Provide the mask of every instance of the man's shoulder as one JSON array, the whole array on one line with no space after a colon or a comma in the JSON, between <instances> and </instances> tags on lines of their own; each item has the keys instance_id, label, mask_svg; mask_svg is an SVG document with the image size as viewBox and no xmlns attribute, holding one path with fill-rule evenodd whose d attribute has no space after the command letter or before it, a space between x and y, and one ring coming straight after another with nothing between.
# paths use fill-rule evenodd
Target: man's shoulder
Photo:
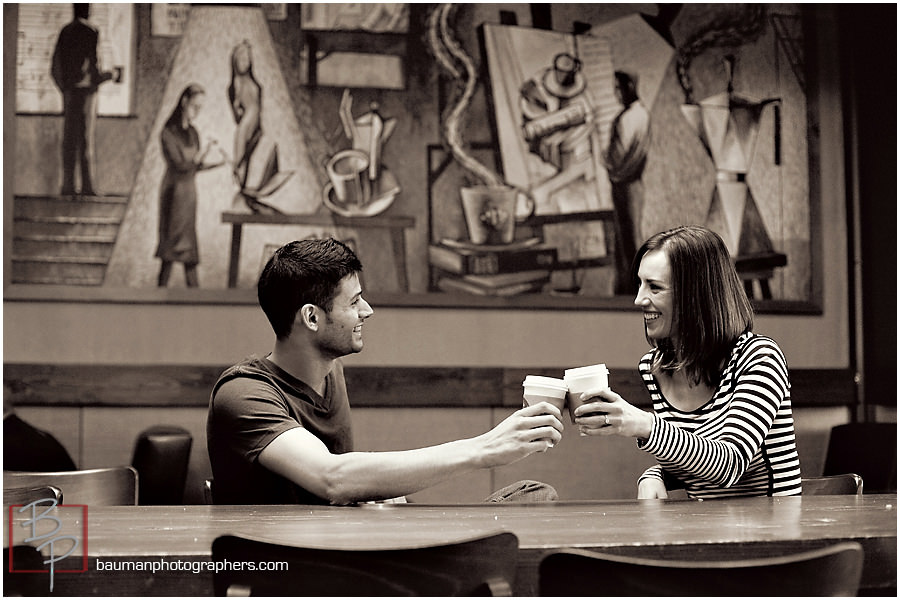
<instances>
[{"instance_id":1,"label":"man's shoulder","mask_svg":"<svg viewBox=\"0 0 900 600\"><path fill-rule=\"evenodd\" d=\"M246 358L224 370L219 376L214 386L214 393L225 384L232 381L271 381L275 374L271 370L263 359L255 355Z\"/></svg>"},{"instance_id":2,"label":"man's shoulder","mask_svg":"<svg viewBox=\"0 0 900 600\"><path fill-rule=\"evenodd\" d=\"M70 36L94 36L99 34L99 29L93 24L87 21L76 19L63 26L60 32L61 35Z\"/></svg>"},{"instance_id":3,"label":"man's shoulder","mask_svg":"<svg viewBox=\"0 0 900 600\"><path fill-rule=\"evenodd\" d=\"M250 412L256 412L267 406L280 412L288 410L288 393L276 375L267 370L256 357L251 357L226 369L219 377L211 390L209 402L209 418L231 418L245 416Z\"/></svg>"},{"instance_id":4,"label":"man's shoulder","mask_svg":"<svg viewBox=\"0 0 900 600\"><path fill-rule=\"evenodd\" d=\"M266 361L260 355L252 354L233 364L224 371L223 374L236 369L257 369L266 370Z\"/></svg>"},{"instance_id":5,"label":"man's shoulder","mask_svg":"<svg viewBox=\"0 0 900 600\"><path fill-rule=\"evenodd\" d=\"M99 28L93 23L87 20L83 19L74 19L70 24L73 28L81 31L95 33L99 33Z\"/></svg>"}]
</instances>

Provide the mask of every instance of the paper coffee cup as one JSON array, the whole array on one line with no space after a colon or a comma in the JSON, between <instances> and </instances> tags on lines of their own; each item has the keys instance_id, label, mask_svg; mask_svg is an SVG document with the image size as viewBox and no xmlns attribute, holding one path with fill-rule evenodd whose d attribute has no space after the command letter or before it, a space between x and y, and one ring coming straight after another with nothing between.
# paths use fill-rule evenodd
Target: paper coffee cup
<instances>
[{"instance_id":1,"label":"paper coffee cup","mask_svg":"<svg viewBox=\"0 0 900 600\"><path fill-rule=\"evenodd\" d=\"M555 406L562 412L566 401L567 387L565 381L560 379L533 375L528 375L523 382L523 406L530 406L542 402L547 402ZM551 441L550 448L555 445Z\"/></svg>"},{"instance_id":2,"label":"paper coffee cup","mask_svg":"<svg viewBox=\"0 0 900 600\"><path fill-rule=\"evenodd\" d=\"M585 391L602 389L609 387L608 378L609 372L605 364L597 364L588 366L575 368L566 370L564 376L564 380L568 388L567 401L571 420L574 424L575 417L574 412L577 407L582 404L579 396Z\"/></svg>"},{"instance_id":3,"label":"paper coffee cup","mask_svg":"<svg viewBox=\"0 0 900 600\"><path fill-rule=\"evenodd\" d=\"M524 405L528 406L545 401L555 406L561 411L564 409L567 391L568 389L564 380L555 378L531 375L528 375L523 382L524 394Z\"/></svg>"}]
</instances>

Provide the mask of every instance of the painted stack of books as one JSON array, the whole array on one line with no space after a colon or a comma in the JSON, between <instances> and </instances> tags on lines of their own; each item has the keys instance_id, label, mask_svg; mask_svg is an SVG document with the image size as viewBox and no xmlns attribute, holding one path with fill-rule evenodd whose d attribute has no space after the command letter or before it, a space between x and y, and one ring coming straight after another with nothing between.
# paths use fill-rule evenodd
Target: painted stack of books
<instances>
[{"instance_id":1,"label":"painted stack of books","mask_svg":"<svg viewBox=\"0 0 900 600\"><path fill-rule=\"evenodd\" d=\"M429 262L432 268L436 287L444 292L461 292L486 296L506 296L540 292L549 281L552 270L557 261L557 248L544 245L538 237L516 241L506 245L475 245L465 241L443 240L429 246Z\"/></svg>"}]
</instances>

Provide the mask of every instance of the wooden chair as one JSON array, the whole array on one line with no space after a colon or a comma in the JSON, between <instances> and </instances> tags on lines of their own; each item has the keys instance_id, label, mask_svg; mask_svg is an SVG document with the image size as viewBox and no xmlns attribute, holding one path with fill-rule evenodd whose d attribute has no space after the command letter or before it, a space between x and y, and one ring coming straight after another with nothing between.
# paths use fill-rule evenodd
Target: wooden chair
<instances>
[{"instance_id":1,"label":"wooden chair","mask_svg":"<svg viewBox=\"0 0 900 600\"><path fill-rule=\"evenodd\" d=\"M63 495L60 489L56 487L47 485L48 486L3 488L3 503L4 507L23 505L24 506L36 501L51 498L55 500L57 505L62 504Z\"/></svg>"},{"instance_id":2,"label":"wooden chair","mask_svg":"<svg viewBox=\"0 0 900 600\"><path fill-rule=\"evenodd\" d=\"M855 542L843 542L825 548L784 556L741 560L703 561L647 559L571 549L552 552L544 557L539 566L540 596L720 596L856 596L859 587L863 560L863 547Z\"/></svg>"},{"instance_id":3,"label":"wooden chair","mask_svg":"<svg viewBox=\"0 0 900 600\"><path fill-rule=\"evenodd\" d=\"M24 488L42 486L54 486L61 490L67 504L78 505L137 505L138 495L138 478L136 470L130 466L121 466L83 470L51 472L37 472L3 471L4 486Z\"/></svg>"},{"instance_id":4,"label":"wooden chair","mask_svg":"<svg viewBox=\"0 0 900 600\"><path fill-rule=\"evenodd\" d=\"M284 570L253 571L229 569L218 571L213 575L214 595L319 596L455 596L486 595L511 596L517 562L518 538L510 532L500 532L458 542L432 546L376 550L340 550L291 546L240 536L224 535L213 541L212 548L212 561L287 561L288 567Z\"/></svg>"},{"instance_id":5,"label":"wooden chair","mask_svg":"<svg viewBox=\"0 0 900 600\"><path fill-rule=\"evenodd\" d=\"M818 477L802 478L802 491L803 495L862 495L863 491L863 479L858 475L854 473Z\"/></svg>"}]
</instances>

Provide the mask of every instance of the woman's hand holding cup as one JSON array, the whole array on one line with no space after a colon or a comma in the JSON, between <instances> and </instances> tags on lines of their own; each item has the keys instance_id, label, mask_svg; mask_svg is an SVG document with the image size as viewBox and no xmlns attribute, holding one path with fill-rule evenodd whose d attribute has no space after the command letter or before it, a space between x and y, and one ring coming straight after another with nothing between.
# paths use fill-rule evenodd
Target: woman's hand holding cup
<instances>
[{"instance_id":1,"label":"woman's hand holding cup","mask_svg":"<svg viewBox=\"0 0 900 600\"><path fill-rule=\"evenodd\" d=\"M566 369L564 375L564 380L568 388L567 402L571 419L574 424L576 417L575 410L583 403L585 398L589 398L592 396L584 396L584 392L590 392L604 389L608 387L608 369L605 364L597 364L588 366ZM581 435L586 435L582 430Z\"/></svg>"},{"instance_id":2,"label":"woman's hand holding cup","mask_svg":"<svg viewBox=\"0 0 900 600\"><path fill-rule=\"evenodd\" d=\"M583 435L616 435L646 439L650 436L654 421L653 414L633 406L626 401L619 395L607 387L587 390L581 394L582 404L573 411L573 420Z\"/></svg>"}]
</instances>

